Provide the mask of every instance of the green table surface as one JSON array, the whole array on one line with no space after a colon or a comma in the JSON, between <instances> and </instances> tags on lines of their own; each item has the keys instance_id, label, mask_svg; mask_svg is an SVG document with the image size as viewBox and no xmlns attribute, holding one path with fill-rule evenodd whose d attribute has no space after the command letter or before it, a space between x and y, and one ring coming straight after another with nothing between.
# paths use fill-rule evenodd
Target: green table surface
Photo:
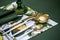
<instances>
[{"instance_id":1,"label":"green table surface","mask_svg":"<svg viewBox=\"0 0 60 40\"><path fill-rule=\"evenodd\" d=\"M60 7L59 0L22 0L23 4L30 7L35 10L42 13L48 13L49 14L51 19L59 23L59 24L48 30L43 33L36 36L30 39L31 40L60 40ZM8 4L14 1L17 1L15 0L1 0L0 2L0 6L3 6Z\"/></svg>"}]
</instances>

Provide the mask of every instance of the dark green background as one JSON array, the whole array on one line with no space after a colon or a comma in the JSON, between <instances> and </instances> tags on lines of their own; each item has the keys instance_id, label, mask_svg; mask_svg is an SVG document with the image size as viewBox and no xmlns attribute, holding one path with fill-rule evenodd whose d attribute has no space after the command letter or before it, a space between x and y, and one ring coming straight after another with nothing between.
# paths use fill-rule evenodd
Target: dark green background
<instances>
[{"instance_id":1,"label":"dark green background","mask_svg":"<svg viewBox=\"0 0 60 40\"><path fill-rule=\"evenodd\" d=\"M48 13L50 15L51 19L52 19L57 22L59 23L58 25L48 30L41 34L36 36L29 40L60 40L60 5L60 1L58 0L22 0L23 4L28 6L37 11L43 13ZM17 0L0 0L0 6L7 5L7 4L12 2Z\"/></svg>"}]
</instances>

